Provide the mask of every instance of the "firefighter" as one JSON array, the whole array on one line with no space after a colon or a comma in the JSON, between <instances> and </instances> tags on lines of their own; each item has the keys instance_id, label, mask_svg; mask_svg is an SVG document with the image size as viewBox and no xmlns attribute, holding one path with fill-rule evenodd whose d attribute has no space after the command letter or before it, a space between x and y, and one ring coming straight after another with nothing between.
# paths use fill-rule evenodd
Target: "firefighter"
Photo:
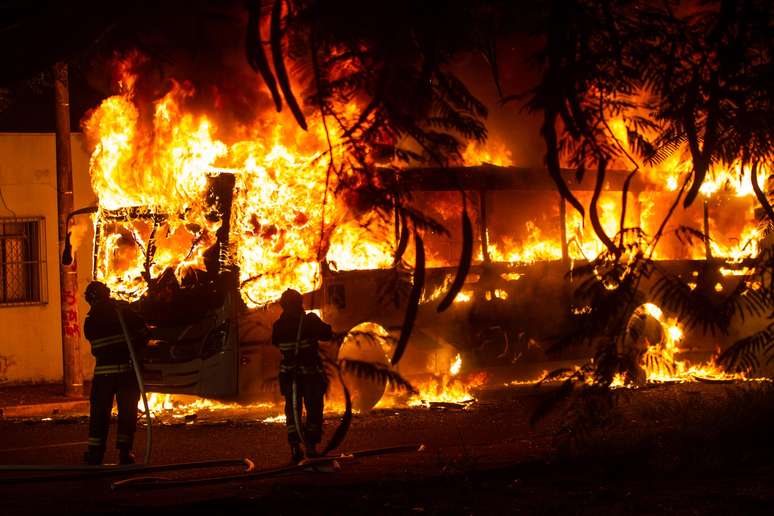
<instances>
[{"instance_id":1,"label":"firefighter","mask_svg":"<svg viewBox=\"0 0 774 516\"><path fill-rule=\"evenodd\" d=\"M126 305L122 306L110 298L111 291L104 283L94 281L88 285L84 297L91 307L84 324L84 335L90 341L92 353L96 359L90 397L90 411L88 449L83 458L87 464L98 465L103 462L114 396L118 410L118 424L116 446L119 451L119 464L134 464L134 457L132 453L133 439L136 428L137 408L140 392L127 344L117 311L120 310L136 353L140 353L147 343L148 330L142 319Z\"/></svg>"},{"instance_id":2,"label":"firefighter","mask_svg":"<svg viewBox=\"0 0 774 516\"><path fill-rule=\"evenodd\" d=\"M295 290L289 289L282 293L279 303L283 311L280 317L273 325L272 343L280 349L282 358L280 363L279 380L281 394L285 397L285 410L288 439L291 449L292 460L296 463L305 457L300 445L303 439L306 448L306 457L314 457L318 455L316 445L321 441L323 417L324 397L327 386L327 381L319 351L319 340L330 340L332 336L331 326L325 323L315 314L304 311L301 293ZM302 403L306 410L306 421L301 429L296 426L302 422L301 413ZM294 393L297 413L295 418L293 413L294 401Z\"/></svg>"}]
</instances>

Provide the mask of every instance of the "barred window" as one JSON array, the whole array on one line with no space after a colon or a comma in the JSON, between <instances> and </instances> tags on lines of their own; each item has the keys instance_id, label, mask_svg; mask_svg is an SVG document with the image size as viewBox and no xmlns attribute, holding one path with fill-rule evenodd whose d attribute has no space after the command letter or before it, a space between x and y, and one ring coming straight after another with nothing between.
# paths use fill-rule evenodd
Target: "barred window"
<instances>
[{"instance_id":1,"label":"barred window","mask_svg":"<svg viewBox=\"0 0 774 516\"><path fill-rule=\"evenodd\" d=\"M47 302L45 246L45 226L43 217L31 218L0 218L0 307L30 304L38 304Z\"/></svg>"}]
</instances>

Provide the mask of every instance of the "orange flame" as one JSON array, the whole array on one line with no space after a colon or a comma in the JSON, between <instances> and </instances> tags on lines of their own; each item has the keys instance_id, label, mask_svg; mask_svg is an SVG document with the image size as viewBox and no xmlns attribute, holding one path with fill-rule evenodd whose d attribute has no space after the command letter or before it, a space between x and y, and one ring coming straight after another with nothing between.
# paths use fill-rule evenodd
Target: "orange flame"
<instances>
[{"instance_id":1,"label":"orange flame","mask_svg":"<svg viewBox=\"0 0 774 516\"><path fill-rule=\"evenodd\" d=\"M236 180L231 226L232 263L239 266L243 300L249 306L259 306L277 298L283 289L291 287L306 293L320 286L320 264L318 251L327 251L322 232L323 199L327 198L326 224L334 227L329 258L339 269L376 268L390 263L393 249L383 224L376 229L355 219L342 200L333 195L337 185L335 175L331 173L325 192L329 160L324 129L318 117L310 116L310 131L304 132L286 115L258 121L252 126L223 129L206 115L194 115L183 106L194 93L191 84L172 81L169 92L154 103L150 121L144 120L132 88L136 81L129 64L120 63L122 93L107 99L85 120L84 129L94 148L90 163L93 190L98 194L101 209L114 211L139 206L164 216L150 275L156 277L167 267L173 267L179 279L190 268L203 268L203 253L212 243L220 223L214 223L205 200L208 177L218 173L234 173ZM144 292L143 267L152 227L130 216L128 210L125 222L103 227L102 244L95 269L99 280L106 281L113 291L127 299L136 299ZM339 149L337 133L331 133L335 153Z\"/></svg>"}]
</instances>

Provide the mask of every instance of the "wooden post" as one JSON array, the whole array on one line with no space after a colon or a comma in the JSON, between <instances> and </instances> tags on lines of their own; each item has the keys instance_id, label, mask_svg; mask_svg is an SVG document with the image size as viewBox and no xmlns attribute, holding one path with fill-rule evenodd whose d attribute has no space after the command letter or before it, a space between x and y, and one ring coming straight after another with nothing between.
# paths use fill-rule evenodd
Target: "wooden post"
<instances>
[{"instance_id":1,"label":"wooden post","mask_svg":"<svg viewBox=\"0 0 774 516\"><path fill-rule=\"evenodd\" d=\"M56 154L59 254L61 314L61 324L64 392L67 397L83 397L83 371L80 350L81 329L79 325L78 312L77 262L74 257L69 267L62 264L61 257L67 232L67 218L69 213L73 211L73 186L70 135L68 65L60 62L53 66L55 98L56 128Z\"/></svg>"}]
</instances>

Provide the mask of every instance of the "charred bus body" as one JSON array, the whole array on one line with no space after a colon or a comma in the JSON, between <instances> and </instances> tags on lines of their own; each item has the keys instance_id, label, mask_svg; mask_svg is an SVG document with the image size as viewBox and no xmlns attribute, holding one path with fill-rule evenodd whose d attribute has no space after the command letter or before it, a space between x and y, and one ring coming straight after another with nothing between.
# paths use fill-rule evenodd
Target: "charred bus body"
<instances>
[{"instance_id":1,"label":"charred bus body","mask_svg":"<svg viewBox=\"0 0 774 516\"><path fill-rule=\"evenodd\" d=\"M135 252L141 252L141 280L147 284L147 292L132 305L145 318L152 330L151 341L145 357L144 374L147 391L222 397L238 395L239 327L238 320L241 308L237 272L228 267L230 226L234 177L227 173L211 175L208 179L207 204L209 211L202 216L216 228L200 260L203 268L193 269L180 285L170 269L152 271L157 251L157 242L173 217L184 220L186 214L163 213L142 207L125 208L117 210L99 210L94 227L94 247L92 276L97 280L110 270L110 245L120 250L119 240L133 244ZM109 270L100 272L100 263ZM114 290L114 295L122 296L122 292Z\"/></svg>"},{"instance_id":2,"label":"charred bus body","mask_svg":"<svg viewBox=\"0 0 774 516\"><path fill-rule=\"evenodd\" d=\"M572 348L547 356L544 343L571 327L583 307L574 305L574 281L566 226L567 211L548 175L541 169L483 166L445 169L415 169L395 174L395 185L432 204L436 196L466 194L476 223L474 256L478 253L459 299L445 313L437 314L438 292L443 293L454 274L459 238L454 229L460 211L445 216L442 222L452 229L444 265L428 267L424 294L406 358L401 365L403 374L426 373L439 348L463 351L472 366L523 365L522 372L534 369L547 360L572 360L589 356L592 350ZM214 240L203 255L204 270L196 269L183 285L168 281L168 274L153 275L154 241L170 216L186 217L139 208L99 211L95 226L94 253L95 279L99 254L109 252L104 234L122 234L143 249L147 293L135 304L155 329L144 366L147 391L221 398L258 398L274 392L279 353L270 343L271 324L279 314L275 306L248 309L241 299L238 271L229 265L230 225L234 176L228 173L213 173L209 178L207 220L215 227ZM321 289L305 294L305 308L318 310L336 333L344 333L363 323L375 323L397 336L403 320L412 272L398 268L337 271L324 262ZM492 203L518 204L523 199L541 195L553 205L544 220L551 220L561 246L561 254L553 259L539 259L528 264L504 260L490 253ZM712 269L707 259L661 261L659 265L687 281ZM609 173L605 191L621 195L626 173ZM146 224L147 242L139 242L137 236L120 228L129 220ZM592 191L593 180L574 181L574 172L564 172L573 191ZM657 186L635 181L628 186L632 195ZM733 283L734 278L716 277L720 285Z\"/></svg>"}]
</instances>

